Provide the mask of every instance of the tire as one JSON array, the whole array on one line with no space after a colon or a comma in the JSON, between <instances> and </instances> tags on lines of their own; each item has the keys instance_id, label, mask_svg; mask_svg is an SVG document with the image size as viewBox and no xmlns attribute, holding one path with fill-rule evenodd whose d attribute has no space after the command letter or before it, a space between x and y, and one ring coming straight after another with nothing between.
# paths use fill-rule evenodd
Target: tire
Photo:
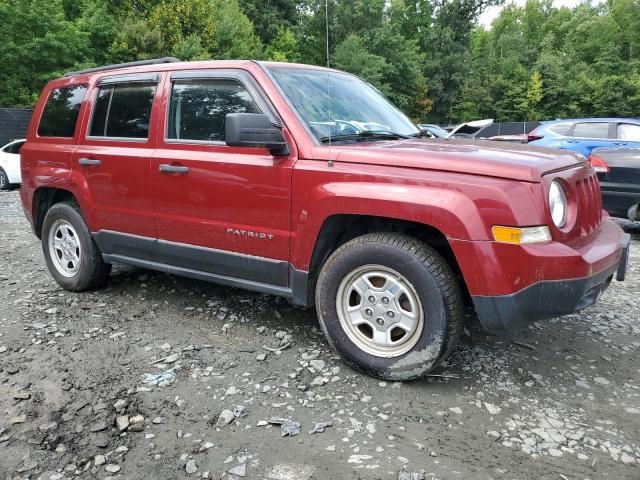
<instances>
[{"instance_id":1,"label":"tire","mask_svg":"<svg viewBox=\"0 0 640 480\"><path fill-rule=\"evenodd\" d=\"M111 265L104 262L101 253L91 235L78 206L73 203L64 202L53 205L46 214L43 224L42 235L42 246L47 266L51 274L61 287L66 290L78 292L100 288L106 284L111 270Z\"/></svg>"},{"instance_id":2,"label":"tire","mask_svg":"<svg viewBox=\"0 0 640 480\"><path fill-rule=\"evenodd\" d=\"M406 235L391 233L374 233L355 238L338 248L328 259L321 269L316 288L316 306L320 324L333 350L355 369L381 379L397 381L419 378L431 371L448 356L458 341L463 324L463 303L461 291L452 269L438 253L426 244Z\"/></svg>"},{"instance_id":3,"label":"tire","mask_svg":"<svg viewBox=\"0 0 640 480\"><path fill-rule=\"evenodd\" d=\"M9 190L11 187L8 177L5 171L1 168L0 169L0 191Z\"/></svg>"}]
</instances>

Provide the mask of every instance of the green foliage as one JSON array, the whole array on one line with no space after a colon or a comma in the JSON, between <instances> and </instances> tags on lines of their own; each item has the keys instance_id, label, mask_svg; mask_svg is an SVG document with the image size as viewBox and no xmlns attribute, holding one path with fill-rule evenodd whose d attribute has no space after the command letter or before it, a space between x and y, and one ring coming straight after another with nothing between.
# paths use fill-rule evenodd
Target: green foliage
<instances>
[{"instance_id":1,"label":"green foliage","mask_svg":"<svg viewBox=\"0 0 640 480\"><path fill-rule=\"evenodd\" d=\"M538 71L534 71L530 78L527 93L526 91L526 96L528 108L527 120L540 120L539 115L538 108L543 98L543 83L541 75Z\"/></svg>"},{"instance_id":2,"label":"green foliage","mask_svg":"<svg viewBox=\"0 0 640 480\"><path fill-rule=\"evenodd\" d=\"M46 82L85 61L90 53L88 33L81 30L78 24L67 19L61 0L5 0L0 3L0 63L0 106L31 106L35 101L40 91Z\"/></svg>"},{"instance_id":3,"label":"green foliage","mask_svg":"<svg viewBox=\"0 0 640 480\"><path fill-rule=\"evenodd\" d=\"M489 29L477 26L477 18L485 8L504 1L500 0L0 0L0 106L32 106L45 83L71 69L171 55L187 60L253 58L327 65L327 21L329 28L329 61L332 66L357 74L375 86L415 120L448 123L490 117L501 121L601 115L640 116L640 0L608 0L604 2L583 2L573 8L555 8L553 0L528 0L521 7L509 2Z\"/></svg>"},{"instance_id":4,"label":"green foliage","mask_svg":"<svg viewBox=\"0 0 640 480\"><path fill-rule=\"evenodd\" d=\"M264 44L269 44L273 43L282 30L292 29L297 24L298 18L298 6L300 2L293 0L239 0L240 6L245 15L250 19L254 26L255 32Z\"/></svg>"},{"instance_id":5,"label":"green foliage","mask_svg":"<svg viewBox=\"0 0 640 480\"><path fill-rule=\"evenodd\" d=\"M215 37L213 42L209 47L206 42L204 44L214 59L247 59L261 57L262 45L259 39L255 34L252 23L241 10L237 0L207 0L212 4L211 15L215 20Z\"/></svg>"},{"instance_id":6,"label":"green foliage","mask_svg":"<svg viewBox=\"0 0 640 480\"><path fill-rule=\"evenodd\" d=\"M293 31L288 28L280 28L270 45L268 47L266 52L268 60L284 62L298 62L300 58L300 51L297 39Z\"/></svg>"},{"instance_id":7,"label":"green foliage","mask_svg":"<svg viewBox=\"0 0 640 480\"><path fill-rule=\"evenodd\" d=\"M162 56L164 52L164 44L162 36L159 29L151 27L146 20L131 19L127 18L123 22L108 52L108 61L115 63L120 63L129 61L149 59Z\"/></svg>"},{"instance_id":8,"label":"green foliage","mask_svg":"<svg viewBox=\"0 0 640 480\"><path fill-rule=\"evenodd\" d=\"M352 34L336 47L333 57L333 62L335 67L354 74L367 81L381 90L388 90L389 86L383 83L384 72L388 67L386 60L382 57L369 52L364 40L355 34Z\"/></svg>"}]
</instances>

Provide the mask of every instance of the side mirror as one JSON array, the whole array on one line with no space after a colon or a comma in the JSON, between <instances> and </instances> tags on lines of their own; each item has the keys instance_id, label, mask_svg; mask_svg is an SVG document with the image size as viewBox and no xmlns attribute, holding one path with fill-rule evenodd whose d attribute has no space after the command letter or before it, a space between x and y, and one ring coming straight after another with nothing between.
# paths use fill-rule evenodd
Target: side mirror
<instances>
[{"instance_id":1,"label":"side mirror","mask_svg":"<svg viewBox=\"0 0 640 480\"><path fill-rule=\"evenodd\" d=\"M270 120L266 115L249 113L231 113L226 115L225 126L225 143L230 146L251 147L258 147L267 148L274 156L287 155L289 151L287 143L280 129L272 124Z\"/></svg>"}]
</instances>

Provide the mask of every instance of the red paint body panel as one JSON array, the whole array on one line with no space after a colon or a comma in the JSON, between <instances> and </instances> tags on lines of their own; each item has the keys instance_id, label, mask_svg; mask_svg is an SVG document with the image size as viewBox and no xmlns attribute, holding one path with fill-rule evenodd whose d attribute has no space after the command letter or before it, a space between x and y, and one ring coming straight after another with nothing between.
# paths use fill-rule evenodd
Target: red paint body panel
<instances>
[{"instance_id":1,"label":"red paint body panel","mask_svg":"<svg viewBox=\"0 0 640 480\"><path fill-rule=\"evenodd\" d=\"M611 266L619 260L622 231L606 217L602 220L591 168L583 159L568 152L501 143L418 139L326 146L315 143L261 65L247 61L222 61L155 65L81 75L50 82L35 109L26 143L22 150L23 202L27 215L31 215L35 189L48 185L68 190L76 196L92 231L106 229L289 262L296 270L307 271L323 224L334 215L353 214L405 220L436 228L448 239L471 295L508 295L541 280L581 278ZM219 144L165 142L165 128L170 85L168 72L217 68L243 70L251 75L282 122L291 152L289 156L275 158L263 149L237 148ZM161 72L148 142L117 142L85 138L97 84L102 75ZM81 121L73 139L41 139L35 134L47 93L53 88L82 83L91 86L81 109ZM566 184L569 202L569 216L566 228L551 227L553 242L532 246L517 246L494 243L491 236L492 225L523 226L552 225L547 202L548 185L555 177ZM160 173L159 165L165 163L190 167L188 175ZM79 158L99 158L104 164L94 169L76 165ZM229 231L261 233L272 236L269 242Z\"/></svg>"},{"instance_id":2,"label":"red paint body panel","mask_svg":"<svg viewBox=\"0 0 640 480\"><path fill-rule=\"evenodd\" d=\"M279 260L288 261L291 225L290 216L292 166L295 162L295 148L288 158L274 158L266 149L229 147L223 144L208 144L185 141L167 140L166 122L171 84L166 82L157 105L156 125L157 149L154 153L150 168L155 207L156 233L159 239ZM162 173L159 168L161 164L189 167L188 174ZM260 239L260 234L266 235L269 240Z\"/></svg>"}]
</instances>

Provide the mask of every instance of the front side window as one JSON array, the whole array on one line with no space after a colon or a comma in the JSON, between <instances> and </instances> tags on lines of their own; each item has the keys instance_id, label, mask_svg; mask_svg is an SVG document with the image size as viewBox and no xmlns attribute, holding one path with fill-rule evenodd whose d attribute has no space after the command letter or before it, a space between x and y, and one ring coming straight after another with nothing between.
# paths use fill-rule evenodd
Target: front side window
<instances>
[{"instance_id":1,"label":"front side window","mask_svg":"<svg viewBox=\"0 0 640 480\"><path fill-rule=\"evenodd\" d=\"M378 91L370 85L352 75L333 71L282 67L273 67L269 69L276 82L300 117L318 140L323 141L333 137L356 135L366 132L371 133L397 133L403 135L415 135L419 133L419 129Z\"/></svg>"},{"instance_id":2,"label":"front side window","mask_svg":"<svg viewBox=\"0 0 640 480\"><path fill-rule=\"evenodd\" d=\"M640 141L640 125L630 124L619 124L617 127L617 139L627 140L634 141Z\"/></svg>"},{"instance_id":3,"label":"front side window","mask_svg":"<svg viewBox=\"0 0 640 480\"><path fill-rule=\"evenodd\" d=\"M116 84L100 88L95 102L93 115L89 135L93 137L125 138L130 139L148 139L149 129L156 84Z\"/></svg>"},{"instance_id":4,"label":"front side window","mask_svg":"<svg viewBox=\"0 0 640 480\"><path fill-rule=\"evenodd\" d=\"M45 137L62 137L73 138L81 105L86 92L86 86L74 86L55 89L50 93L43 111L41 119L37 130L38 136Z\"/></svg>"},{"instance_id":5,"label":"front side window","mask_svg":"<svg viewBox=\"0 0 640 480\"><path fill-rule=\"evenodd\" d=\"M236 80L226 79L195 80L177 81L173 83L168 122L168 139L181 140L208 141L225 141L225 123L226 115L230 113L262 113L245 87Z\"/></svg>"},{"instance_id":6,"label":"front side window","mask_svg":"<svg viewBox=\"0 0 640 480\"><path fill-rule=\"evenodd\" d=\"M587 122L583 123L577 123L574 128L573 136L583 138L595 138L604 139L608 138L609 124L604 122Z\"/></svg>"}]
</instances>

